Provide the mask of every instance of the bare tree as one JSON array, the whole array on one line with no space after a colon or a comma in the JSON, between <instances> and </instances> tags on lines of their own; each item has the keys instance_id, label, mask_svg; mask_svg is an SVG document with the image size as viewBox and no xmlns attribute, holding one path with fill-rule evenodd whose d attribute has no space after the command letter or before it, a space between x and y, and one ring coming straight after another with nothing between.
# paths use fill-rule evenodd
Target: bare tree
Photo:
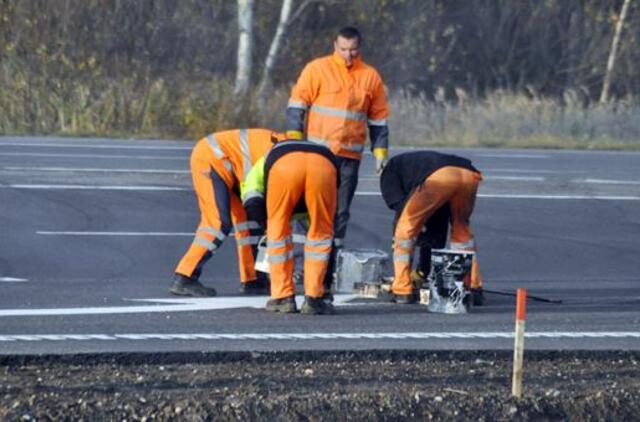
<instances>
[{"instance_id":1,"label":"bare tree","mask_svg":"<svg viewBox=\"0 0 640 422\"><path fill-rule=\"evenodd\" d=\"M254 0L237 0L238 10L238 28L239 34L237 56L237 65L234 92L235 97L239 100L244 98L248 92L250 87L252 64L253 36L253 12Z\"/></svg>"},{"instance_id":2,"label":"bare tree","mask_svg":"<svg viewBox=\"0 0 640 422\"><path fill-rule=\"evenodd\" d=\"M609 96L610 85L616 57L618 46L619 45L622 28L628 11L631 0L624 0L619 18L617 20L613 39L605 73L602 90L599 103L604 104L608 102Z\"/></svg>"}]
</instances>

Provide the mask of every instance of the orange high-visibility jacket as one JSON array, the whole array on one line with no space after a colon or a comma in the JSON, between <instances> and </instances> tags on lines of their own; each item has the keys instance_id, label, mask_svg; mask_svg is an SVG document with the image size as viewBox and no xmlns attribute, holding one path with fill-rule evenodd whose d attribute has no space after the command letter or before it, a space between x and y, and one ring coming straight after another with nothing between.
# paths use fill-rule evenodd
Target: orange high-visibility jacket
<instances>
[{"instance_id":1,"label":"orange high-visibility jacket","mask_svg":"<svg viewBox=\"0 0 640 422\"><path fill-rule=\"evenodd\" d=\"M388 135L387 120L389 111L382 79L375 69L358 59L354 60L352 67L347 67L345 61L335 52L334 54L314 60L305 67L292 91L287 108L287 130L305 132L307 140L325 145L331 149L334 154L350 158L360 159L363 151L367 136L367 125L369 128L372 148L388 148Z\"/></svg>"},{"instance_id":2,"label":"orange high-visibility jacket","mask_svg":"<svg viewBox=\"0 0 640 422\"><path fill-rule=\"evenodd\" d=\"M237 129L213 133L203 138L200 142L208 144L207 152L211 151L213 156L211 164L225 181L230 189L237 186L243 181L255 162L273 147L273 139L284 140L284 135L268 129ZM219 168L222 163L223 169Z\"/></svg>"}]
</instances>

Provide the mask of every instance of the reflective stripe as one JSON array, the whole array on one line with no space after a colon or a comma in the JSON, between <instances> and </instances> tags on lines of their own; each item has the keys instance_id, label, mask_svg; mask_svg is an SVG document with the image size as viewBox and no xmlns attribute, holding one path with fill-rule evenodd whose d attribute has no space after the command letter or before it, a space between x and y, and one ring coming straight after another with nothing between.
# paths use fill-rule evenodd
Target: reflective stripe
<instances>
[{"instance_id":1,"label":"reflective stripe","mask_svg":"<svg viewBox=\"0 0 640 422\"><path fill-rule=\"evenodd\" d=\"M237 243L237 244L241 246L250 245L257 245L260 239L260 236L248 236L246 237L236 237Z\"/></svg>"},{"instance_id":2,"label":"reflective stripe","mask_svg":"<svg viewBox=\"0 0 640 422\"><path fill-rule=\"evenodd\" d=\"M394 254L394 261L405 262L410 262L410 255L406 254Z\"/></svg>"},{"instance_id":3,"label":"reflective stripe","mask_svg":"<svg viewBox=\"0 0 640 422\"><path fill-rule=\"evenodd\" d=\"M316 105L312 105L310 108L311 111L326 115L339 117L343 117L347 119L361 121L366 121L367 117L365 113L361 112L356 112L343 109L323 106Z\"/></svg>"},{"instance_id":4,"label":"reflective stripe","mask_svg":"<svg viewBox=\"0 0 640 422\"><path fill-rule=\"evenodd\" d=\"M237 231L242 231L256 229L260 229L261 227L257 222L253 221L248 221L240 223L239 223L234 226L234 231L239 232Z\"/></svg>"},{"instance_id":5,"label":"reflective stripe","mask_svg":"<svg viewBox=\"0 0 640 422\"><path fill-rule=\"evenodd\" d=\"M219 144L214 134L209 134L206 138L210 147L214 153L215 156L222 161L224 166L227 170L232 171L233 167L230 161L226 159L224 153Z\"/></svg>"},{"instance_id":6,"label":"reflective stripe","mask_svg":"<svg viewBox=\"0 0 640 422\"><path fill-rule=\"evenodd\" d=\"M288 251L281 254L273 255L268 255L267 259L269 263L282 263L287 261L293 258L293 251Z\"/></svg>"},{"instance_id":7,"label":"reflective stripe","mask_svg":"<svg viewBox=\"0 0 640 422\"><path fill-rule=\"evenodd\" d=\"M465 242L451 242L450 247L452 249L459 249L464 250L471 249L475 248L475 242L473 238Z\"/></svg>"},{"instance_id":8,"label":"reflective stripe","mask_svg":"<svg viewBox=\"0 0 640 422\"><path fill-rule=\"evenodd\" d=\"M356 152L360 152L364 151L364 145L360 144L350 145L341 143L340 146L343 149L350 151ZM306 138L311 142L328 147L330 143L328 140L321 138L310 136Z\"/></svg>"},{"instance_id":9,"label":"reflective stripe","mask_svg":"<svg viewBox=\"0 0 640 422\"><path fill-rule=\"evenodd\" d=\"M333 242L336 247L342 247L344 244L344 239L342 238L335 238L334 237Z\"/></svg>"},{"instance_id":10,"label":"reflective stripe","mask_svg":"<svg viewBox=\"0 0 640 422\"><path fill-rule=\"evenodd\" d=\"M324 253L309 251L305 251L304 254L305 259L311 259L321 261L328 261L329 259L330 254L328 253Z\"/></svg>"},{"instance_id":11,"label":"reflective stripe","mask_svg":"<svg viewBox=\"0 0 640 422\"><path fill-rule=\"evenodd\" d=\"M398 246L402 248L410 248L414 246L416 240L414 239L401 239L403 240L396 239L395 241L397 245Z\"/></svg>"},{"instance_id":12,"label":"reflective stripe","mask_svg":"<svg viewBox=\"0 0 640 422\"><path fill-rule=\"evenodd\" d=\"M245 180L252 166L250 158L248 131L247 129L240 129L240 146L243 158L243 169L244 171L241 182Z\"/></svg>"},{"instance_id":13,"label":"reflective stripe","mask_svg":"<svg viewBox=\"0 0 640 422\"><path fill-rule=\"evenodd\" d=\"M199 237L195 237L193 243L197 244L208 249L210 251L216 250L218 246L213 242L203 238Z\"/></svg>"},{"instance_id":14,"label":"reflective stripe","mask_svg":"<svg viewBox=\"0 0 640 422\"><path fill-rule=\"evenodd\" d=\"M245 203L249 200L255 198L264 198L264 194L262 192L256 191L249 191L247 192L246 192L243 198L243 203Z\"/></svg>"},{"instance_id":15,"label":"reflective stripe","mask_svg":"<svg viewBox=\"0 0 640 422\"><path fill-rule=\"evenodd\" d=\"M304 103L299 101L289 100L287 106L289 108L293 108L302 109L306 111L309 108L307 104Z\"/></svg>"},{"instance_id":16,"label":"reflective stripe","mask_svg":"<svg viewBox=\"0 0 640 422\"><path fill-rule=\"evenodd\" d=\"M217 238L221 241L223 241L226 237L226 235L220 231L215 228L211 227L202 227L198 229L198 232L202 231L211 234Z\"/></svg>"},{"instance_id":17,"label":"reflective stripe","mask_svg":"<svg viewBox=\"0 0 640 422\"><path fill-rule=\"evenodd\" d=\"M280 240L271 240L267 239L267 248L277 248L284 247L289 244L291 244L291 239L292 238L288 237Z\"/></svg>"},{"instance_id":18,"label":"reflective stripe","mask_svg":"<svg viewBox=\"0 0 640 422\"><path fill-rule=\"evenodd\" d=\"M385 119L381 119L377 120L367 120L368 125L373 126L386 126L387 124L387 120Z\"/></svg>"},{"instance_id":19,"label":"reflective stripe","mask_svg":"<svg viewBox=\"0 0 640 422\"><path fill-rule=\"evenodd\" d=\"M333 242L333 240L331 239L317 240L306 239L305 244L305 246L313 247L322 246L331 246Z\"/></svg>"}]
</instances>

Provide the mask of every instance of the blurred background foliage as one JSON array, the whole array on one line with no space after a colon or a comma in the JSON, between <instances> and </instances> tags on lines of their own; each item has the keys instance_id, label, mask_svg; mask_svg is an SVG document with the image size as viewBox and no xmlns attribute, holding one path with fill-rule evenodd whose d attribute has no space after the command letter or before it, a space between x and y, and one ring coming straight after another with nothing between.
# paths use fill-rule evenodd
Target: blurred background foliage
<instances>
[{"instance_id":1,"label":"blurred background foliage","mask_svg":"<svg viewBox=\"0 0 640 422\"><path fill-rule=\"evenodd\" d=\"M604 148L638 148L640 141L640 107L638 103L640 50L639 4L633 2L624 28L612 82L612 101L600 106L598 100L621 0L409 0L295 1L298 12L290 23L273 75L274 90L265 104L233 97L238 37L236 1L220 0L0 0L0 134L44 134L195 139L213 130L242 126L263 126L281 129L290 88L307 60L332 52L332 34L343 25L355 25L364 33L363 58L379 70L387 84L391 105L391 139L395 144L436 145ZM281 0L255 1L252 81L257 84L279 17ZM248 101L249 107L237 114L237 101Z\"/></svg>"}]
</instances>

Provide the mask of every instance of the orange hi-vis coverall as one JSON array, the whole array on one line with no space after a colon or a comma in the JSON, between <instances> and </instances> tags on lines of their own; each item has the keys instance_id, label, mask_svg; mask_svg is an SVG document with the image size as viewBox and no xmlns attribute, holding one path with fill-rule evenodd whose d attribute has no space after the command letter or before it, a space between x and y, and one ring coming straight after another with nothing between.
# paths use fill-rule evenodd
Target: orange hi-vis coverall
<instances>
[{"instance_id":1,"label":"orange hi-vis coverall","mask_svg":"<svg viewBox=\"0 0 640 422\"><path fill-rule=\"evenodd\" d=\"M392 158L382 173L381 182L381 189L383 197L388 206L396 211L396 219L393 250L395 275L392 287L393 293L403 295L412 294L414 289L411 279L412 258L417 239L426 224L428 230L436 229L427 224L430 218L447 206L451 225L450 240L450 249L476 250L474 238L470 223L481 174L467 159L452 155L428 151L418 151L401 154ZM482 288L482 278L480 274L477 260L474 256L470 277L465 282L472 289ZM448 228L448 221L444 220L444 229Z\"/></svg>"},{"instance_id":2,"label":"orange hi-vis coverall","mask_svg":"<svg viewBox=\"0 0 640 422\"><path fill-rule=\"evenodd\" d=\"M193 150L190 162L193 183L201 214L201 219L193 242L175 270L177 274L197 279L200 275L204 264L221 245L233 227L238 249L239 268L241 283L256 280L254 265L254 249L259 239L261 228L256 222L248 221L246 213L239 196L239 185L244 179L254 163L271 149L277 139L283 139L282 135L267 129L240 129L213 133L198 141Z\"/></svg>"},{"instance_id":3,"label":"orange hi-vis coverall","mask_svg":"<svg viewBox=\"0 0 640 422\"><path fill-rule=\"evenodd\" d=\"M269 153L263 163L257 163L255 167L264 166L263 171L255 171L263 174L262 186L266 187L262 197L254 190L246 195L248 199L245 203L248 209L256 209L247 201L266 201L267 229L267 250L271 283L271 297L275 300L295 295L293 247L290 221L293 215L307 211L310 222L304 247L304 295L315 298L321 298L324 293L323 281L327 268L332 248L333 236L333 221L336 209L338 176L334 157L330 150L325 147L305 141L288 140L277 144Z\"/></svg>"},{"instance_id":4,"label":"orange hi-vis coverall","mask_svg":"<svg viewBox=\"0 0 640 422\"><path fill-rule=\"evenodd\" d=\"M306 65L291 93L287 108L287 131L306 133L307 140L327 146L336 155L354 159L361 159L367 137L367 125L369 128L372 150L380 148L386 150L388 146L388 133L387 120L389 113L383 82L377 71L357 57L351 66L347 67L345 60L335 53L315 60Z\"/></svg>"}]
</instances>

